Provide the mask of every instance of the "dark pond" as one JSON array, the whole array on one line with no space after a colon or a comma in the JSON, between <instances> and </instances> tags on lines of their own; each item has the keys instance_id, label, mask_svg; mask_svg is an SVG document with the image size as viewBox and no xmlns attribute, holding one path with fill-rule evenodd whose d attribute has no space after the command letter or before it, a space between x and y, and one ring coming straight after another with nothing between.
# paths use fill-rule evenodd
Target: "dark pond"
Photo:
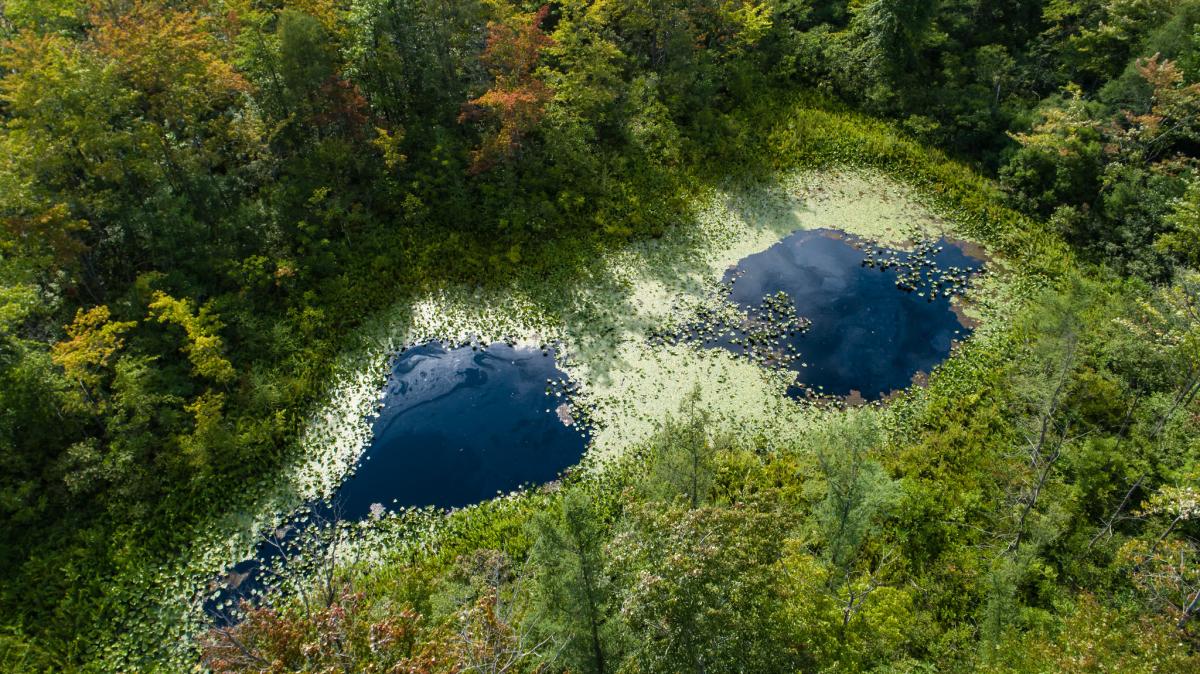
<instances>
[{"instance_id":1,"label":"dark pond","mask_svg":"<svg viewBox=\"0 0 1200 674\"><path fill-rule=\"evenodd\" d=\"M586 432L572 419L568 399L574 387L556 365L553 352L496 343L484 348L461 347L448 350L437 343L409 348L395 358L381 401L380 415L373 424L373 438L349 476L340 485L330 503L311 504L306 522L336 519L350 521L363 520L374 513L403 506L454 508L480 502L527 485L549 482L580 460L587 443ZM223 587L205 604L209 614L223 621L237 619L231 605L239 598L259 593L269 581L265 568L276 564L307 524L282 528L278 535L267 536L253 559L238 564L222 582Z\"/></svg>"},{"instance_id":2,"label":"dark pond","mask_svg":"<svg viewBox=\"0 0 1200 674\"><path fill-rule=\"evenodd\" d=\"M383 399L381 415L374 424L374 437L352 476L343 483L337 493L344 517L357 520L368 515L372 504L421 506L458 507L483 501L527 483L536 484L554 480L560 472L579 461L587 441L573 424L565 424L557 408L567 403L562 385L567 377L556 367L554 358L532 348L520 349L499 343L478 352L466 347L448 351L436 344L409 349L396 360Z\"/></svg>"},{"instance_id":3,"label":"dark pond","mask_svg":"<svg viewBox=\"0 0 1200 674\"><path fill-rule=\"evenodd\" d=\"M981 271L982 261L967 254L961 244L942 239L920 242L910 251L891 250L848 238L829 229L796 232L765 251L744 258L724 276L730 299L746 316L740 325L710 323L692 328L691 337L710 347L726 349L776 367L786 367L799 373L792 395L823 394L877 399L910 385L915 375L928 372L950 354L953 341L964 339L971 331L951 308L950 297L965 291L973 276Z\"/></svg>"}]
</instances>

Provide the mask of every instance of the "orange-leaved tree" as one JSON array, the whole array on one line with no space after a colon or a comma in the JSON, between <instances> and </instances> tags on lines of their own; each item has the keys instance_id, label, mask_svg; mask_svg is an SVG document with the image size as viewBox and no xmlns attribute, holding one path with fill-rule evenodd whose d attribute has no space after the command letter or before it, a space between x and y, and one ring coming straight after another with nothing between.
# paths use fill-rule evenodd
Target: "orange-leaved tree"
<instances>
[{"instance_id":1,"label":"orange-leaved tree","mask_svg":"<svg viewBox=\"0 0 1200 674\"><path fill-rule=\"evenodd\" d=\"M485 134L481 145L474 153L470 173L477 174L515 156L520 149L522 139L537 126L544 114L546 103L553 97L553 91L535 73L542 50L554 44L553 40L540 28L550 9L544 5L537 13L519 14L506 21L488 23L489 35L481 60L493 78L493 86L480 96L465 103L459 121L493 120L499 125L493 132Z\"/></svg>"}]
</instances>

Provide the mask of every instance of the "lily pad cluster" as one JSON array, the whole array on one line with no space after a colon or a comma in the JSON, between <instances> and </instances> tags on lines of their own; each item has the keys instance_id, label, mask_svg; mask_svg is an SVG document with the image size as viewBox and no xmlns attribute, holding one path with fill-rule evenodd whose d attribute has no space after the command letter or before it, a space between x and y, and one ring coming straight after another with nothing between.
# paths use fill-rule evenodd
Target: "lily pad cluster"
<instances>
[{"instance_id":1,"label":"lily pad cluster","mask_svg":"<svg viewBox=\"0 0 1200 674\"><path fill-rule=\"evenodd\" d=\"M284 523L263 532L253 558L245 560L209 582L204 599L204 613L217 624L233 624L243 619L247 609L281 597L292 595L312 578L316 577L321 565L337 562L330 556L353 550L357 541L363 537L367 525L339 519L336 504L321 503L306 505L291 515ZM371 518L383 517L381 512Z\"/></svg>"},{"instance_id":2,"label":"lily pad cluster","mask_svg":"<svg viewBox=\"0 0 1200 674\"><path fill-rule=\"evenodd\" d=\"M557 414L562 422L576 429L582 437L588 437L595 426L596 420L591 407L581 396L583 389L580 383L566 377L547 379L545 391L548 398L548 404L552 406L546 409L547 413Z\"/></svg>"},{"instance_id":3,"label":"lily pad cluster","mask_svg":"<svg viewBox=\"0 0 1200 674\"><path fill-rule=\"evenodd\" d=\"M797 314L794 300L786 293L781 291L763 298L761 303L744 311L729 301L716 309L701 309L695 319L678 329L655 332L649 339L655 345L669 344L694 343L707 347L723 348L738 356L772 369L786 368L799 361L800 355L793 344L788 343L788 339L805 333L811 328L811 320ZM724 286L727 295L737 277Z\"/></svg>"},{"instance_id":4,"label":"lily pad cluster","mask_svg":"<svg viewBox=\"0 0 1200 674\"><path fill-rule=\"evenodd\" d=\"M861 263L864 267L879 269L882 273L892 269L898 272L896 287L905 292L912 292L932 303L938 296L949 297L966 294L974 278L984 273L984 269L957 266L939 267L934 256L944 250L945 244L937 239L927 238L916 241L912 249L907 251L888 248L866 240L860 240L855 243L867 252Z\"/></svg>"}]
</instances>

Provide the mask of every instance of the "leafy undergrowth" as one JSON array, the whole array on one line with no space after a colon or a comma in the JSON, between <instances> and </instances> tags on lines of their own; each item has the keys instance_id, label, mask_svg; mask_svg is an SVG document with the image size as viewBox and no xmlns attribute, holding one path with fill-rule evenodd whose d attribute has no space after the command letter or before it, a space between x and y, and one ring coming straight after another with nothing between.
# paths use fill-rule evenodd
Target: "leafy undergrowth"
<instances>
[{"instance_id":1,"label":"leafy undergrowth","mask_svg":"<svg viewBox=\"0 0 1200 674\"><path fill-rule=\"evenodd\" d=\"M1001 271L972 296L984 327L928 381L885 408L806 414L775 391L778 407L712 412L709 396L728 397L717 377L675 400L676 414L656 408L657 428L590 457L560 483L440 516L426 511L402 512L374 521L312 595L324 597L324 609L290 599L257 614L243 630L205 636L208 664L237 670L253 664L228 639L249 639L267 655L271 647L254 630L297 629L289 646L321 641L322 611L347 610L361 630L402 616L408 640L400 650L339 652L313 647L323 657L348 657L365 667L424 662L429 672L496 663L506 657L520 670L546 665L594 672L603 660L639 669L668 671L701 661L720 670L754 648L754 670L836 667L856 672L895 662L913 668L1037 667L1057 647L1032 635L1069 635L1081 611L1115 624L1117 613L1141 616L1108 632L1106 640L1157 638L1161 646L1128 655L1129 667L1149 667L1157 656L1171 669L1195 663L1187 648L1163 633L1169 623L1133 603L1107 609L1075 588L1099 575L1118 596L1133 597L1133 585L1117 564L1083 573L1056 546L1078 545L1079 532L1094 527L1089 505L1030 500L1030 484L1069 493L1098 489L1073 467L1028 454L1022 431L1048 396L1046 372L1086 379L1106 363L1111 325L1095 318L1110 311L1132 315L1144 290L1077 280L1058 290L1065 277L1078 278L1061 243L1030 221L997 204L999 194L985 180L867 119L802 103L776 113L778 127L768 136L781 152L778 169L807 167L791 178L737 188L737 197L757 208L745 220L780 235L789 229L760 221L803 202L807 190L822 188L816 167L847 166L830 181L912 185L911 195L937 214L925 224L986 243ZM568 355L574 346L569 321L552 311L537 311L547 317L533 336L562 338ZM453 336L490 323L467 316L440 324ZM1097 460L1071 437L1075 461ZM1046 325L1057 312L1076 316L1070 325ZM1186 437L1190 423L1174 417L1171 431ZM753 419L782 416L788 422L767 428ZM657 372L640 371L642 386L654 386ZM1062 345L1084 339L1086 357ZM579 611L597 622L593 641ZM1073 355L1069 367L1054 361L1066 349ZM844 144L811 141L839 136L850 137ZM1111 561L1112 542L1094 554ZM1096 433L1115 431L1090 417ZM1110 496L1124 476L1113 474ZM720 254L741 255L735 244ZM1116 396L1096 405L1120 405ZM607 306L597 316L620 314Z\"/></svg>"}]
</instances>

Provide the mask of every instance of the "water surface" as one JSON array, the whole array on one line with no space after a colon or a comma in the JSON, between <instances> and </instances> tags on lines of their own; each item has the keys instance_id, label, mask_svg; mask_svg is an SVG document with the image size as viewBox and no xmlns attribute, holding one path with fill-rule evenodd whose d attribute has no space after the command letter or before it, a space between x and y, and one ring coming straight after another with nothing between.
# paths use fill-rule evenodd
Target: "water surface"
<instances>
[{"instance_id":1,"label":"water surface","mask_svg":"<svg viewBox=\"0 0 1200 674\"><path fill-rule=\"evenodd\" d=\"M478 503L525 486L550 482L581 459L588 437L573 417L568 398L575 387L556 365L553 350L502 344L450 348L434 343L405 349L397 355L381 397L379 416L374 420L372 440L330 501L309 504L291 523L265 535L253 558L235 565L216 585L205 603L206 612L220 622L238 621L237 600L260 595L278 581L281 567L296 563L292 558L307 532L312 533L314 522L359 521L401 507L455 508Z\"/></svg>"},{"instance_id":2,"label":"water surface","mask_svg":"<svg viewBox=\"0 0 1200 674\"><path fill-rule=\"evenodd\" d=\"M563 389L567 376L556 367L554 357L533 348L518 348L500 342L477 351L468 346L450 350L436 344L409 348L395 360L383 397L383 408L373 427L373 439L351 475L340 487L335 498L347 519L366 517L373 504L415 506L460 507L488 499L523 485L549 482L580 459L587 441L569 417L564 420L560 406L569 404Z\"/></svg>"},{"instance_id":3,"label":"water surface","mask_svg":"<svg viewBox=\"0 0 1200 674\"><path fill-rule=\"evenodd\" d=\"M964 292L972 276L981 270L982 261L967 254L960 244L945 239L919 243L913 251L892 250L849 239L829 229L796 232L766 250L746 257L724 275L730 301L746 314L742 325L719 325L698 335L706 346L726 349L798 373L793 394L815 393L876 399L909 386L919 373L927 373L950 354L953 343L971 333L951 306L950 297Z\"/></svg>"}]
</instances>

